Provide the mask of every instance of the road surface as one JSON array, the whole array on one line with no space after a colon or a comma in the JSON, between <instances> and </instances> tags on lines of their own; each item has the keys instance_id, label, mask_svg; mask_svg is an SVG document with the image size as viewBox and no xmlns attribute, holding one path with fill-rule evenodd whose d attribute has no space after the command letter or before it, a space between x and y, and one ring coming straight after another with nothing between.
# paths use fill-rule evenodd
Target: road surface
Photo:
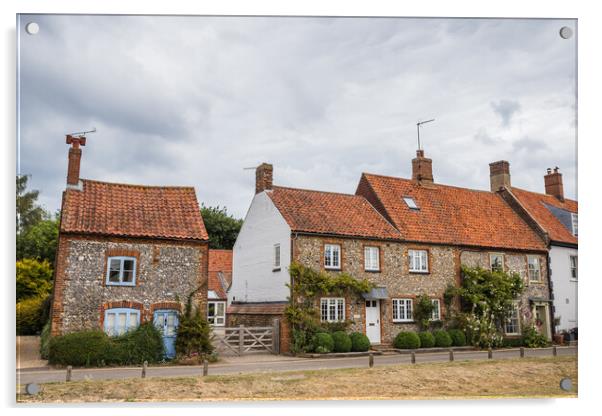
<instances>
[{"instance_id":1,"label":"road surface","mask_svg":"<svg viewBox=\"0 0 602 416\"><path fill-rule=\"evenodd\" d=\"M239 362L209 364L209 375L243 374L248 373L351 368L368 367L368 357L328 358L313 359L278 356L272 356L273 360L266 357L256 360L247 357ZM141 376L141 367L120 367L112 368L72 369L72 380L86 380L121 379ZM48 369L25 369L17 370L17 384L42 383L65 381L66 369ZM160 366L147 368L147 377L175 377L198 376L202 375L202 366ZM374 366L380 366L398 364L411 364L411 354L394 354L396 355L374 355ZM465 351L454 353L455 361L472 360L488 360L488 351ZM444 353L419 353L415 354L417 363L449 361L449 353ZM493 352L493 359L504 359L519 358L520 354L519 349L499 350ZM525 349L525 357L533 357L552 356L552 347L541 349ZM557 355L562 356L577 355L577 347L557 347Z\"/></svg>"}]
</instances>

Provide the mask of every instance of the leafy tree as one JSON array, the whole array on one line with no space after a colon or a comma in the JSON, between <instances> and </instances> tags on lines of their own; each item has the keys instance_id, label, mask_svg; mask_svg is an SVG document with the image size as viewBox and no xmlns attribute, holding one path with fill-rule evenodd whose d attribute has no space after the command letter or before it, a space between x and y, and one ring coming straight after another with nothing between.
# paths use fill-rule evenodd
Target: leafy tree
<instances>
[{"instance_id":1,"label":"leafy tree","mask_svg":"<svg viewBox=\"0 0 602 416\"><path fill-rule=\"evenodd\" d=\"M473 345L483 347L493 347L501 345L503 338L503 330L502 326L511 312L513 300L521 294L524 288L522 280L518 273L510 273L486 270L479 267L472 268L462 265L462 282L460 287L447 290L447 296L453 294L459 296L461 301L461 312L456 314L456 318L466 330L470 341Z\"/></svg>"},{"instance_id":2,"label":"leafy tree","mask_svg":"<svg viewBox=\"0 0 602 416\"><path fill-rule=\"evenodd\" d=\"M28 175L16 176L16 218L17 234L20 234L23 230L27 230L31 226L37 223L47 216L43 208L37 205L37 199L40 192L36 190L26 191L27 185Z\"/></svg>"},{"instance_id":3,"label":"leafy tree","mask_svg":"<svg viewBox=\"0 0 602 416\"><path fill-rule=\"evenodd\" d=\"M215 207L207 207L203 205L201 208L201 212L205 226L209 235L209 246L213 249L232 249L244 220L241 219L237 219L227 213L227 209L225 207L221 208L219 206Z\"/></svg>"},{"instance_id":4,"label":"leafy tree","mask_svg":"<svg viewBox=\"0 0 602 416\"><path fill-rule=\"evenodd\" d=\"M59 220L57 215L55 219L48 219L42 220L31 226L22 233L17 235L16 248L17 259L19 260L27 258L36 259L41 261L46 260L53 265L55 260L55 256L57 247L58 237Z\"/></svg>"},{"instance_id":5,"label":"leafy tree","mask_svg":"<svg viewBox=\"0 0 602 416\"><path fill-rule=\"evenodd\" d=\"M189 295L184 314L180 318L179 325L177 329L175 346L177 355L187 357L197 357L200 361L204 356L213 353L213 346L211 345L210 334L211 329L204 315L199 307L193 307L193 298L196 291Z\"/></svg>"},{"instance_id":6,"label":"leafy tree","mask_svg":"<svg viewBox=\"0 0 602 416\"><path fill-rule=\"evenodd\" d=\"M52 279L53 271L50 264L47 260L40 261L33 259L24 259L16 262L16 298L17 302L27 298L45 296L51 292L52 288Z\"/></svg>"}]
</instances>

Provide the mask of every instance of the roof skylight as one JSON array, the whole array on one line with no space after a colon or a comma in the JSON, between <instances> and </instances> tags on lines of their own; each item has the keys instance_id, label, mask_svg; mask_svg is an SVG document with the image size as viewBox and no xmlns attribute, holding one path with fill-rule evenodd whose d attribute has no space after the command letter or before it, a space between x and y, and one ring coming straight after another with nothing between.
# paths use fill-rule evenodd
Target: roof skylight
<instances>
[{"instance_id":1,"label":"roof skylight","mask_svg":"<svg viewBox=\"0 0 602 416\"><path fill-rule=\"evenodd\" d=\"M403 197L403 199L408 207L411 209L415 210L419 210L419 208L416 203L412 197Z\"/></svg>"}]
</instances>

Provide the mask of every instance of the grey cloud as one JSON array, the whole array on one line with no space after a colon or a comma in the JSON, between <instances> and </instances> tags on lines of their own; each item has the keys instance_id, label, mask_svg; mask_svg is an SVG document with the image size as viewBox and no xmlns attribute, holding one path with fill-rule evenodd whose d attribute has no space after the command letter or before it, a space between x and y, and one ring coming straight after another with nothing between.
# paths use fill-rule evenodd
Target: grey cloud
<instances>
[{"instance_id":1,"label":"grey cloud","mask_svg":"<svg viewBox=\"0 0 602 416\"><path fill-rule=\"evenodd\" d=\"M520 103L516 101L510 100L501 100L497 102L491 102L491 106L494 112L500 116L501 120L503 126L509 126L513 116L520 111Z\"/></svg>"}]
</instances>

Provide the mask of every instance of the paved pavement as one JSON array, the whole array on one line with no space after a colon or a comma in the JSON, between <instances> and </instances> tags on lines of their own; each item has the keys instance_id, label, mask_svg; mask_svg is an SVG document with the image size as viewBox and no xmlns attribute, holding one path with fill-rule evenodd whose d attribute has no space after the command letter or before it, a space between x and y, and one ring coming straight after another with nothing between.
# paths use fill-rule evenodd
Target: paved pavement
<instances>
[{"instance_id":1,"label":"paved pavement","mask_svg":"<svg viewBox=\"0 0 602 416\"><path fill-rule=\"evenodd\" d=\"M42 360L39 353L40 347L40 336L17 336L16 351L16 367L21 369L28 368L35 368L44 367L48 364L46 360Z\"/></svg>"},{"instance_id":2,"label":"paved pavement","mask_svg":"<svg viewBox=\"0 0 602 416\"><path fill-rule=\"evenodd\" d=\"M258 359L251 361L249 357L229 358L229 362L220 362L209 365L209 375L216 375L311 370L368 367L368 357L335 358L313 359L267 355ZM74 369L72 373L72 380L81 380L120 379L141 376L141 367L119 368L81 369ZM17 384L57 382L65 380L66 370L58 370L57 369L25 369L17 370ZM167 377L200 376L202 372L202 366L164 366L160 367L148 367L147 372L147 377ZM411 364L411 354L396 354L390 355L374 356L374 366L380 366L398 364ZM422 353L416 354L416 363L449 361L449 353ZM487 360L488 355L487 351L469 351L465 352L455 352L454 357L456 361L470 360ZM504 359L519 358L519 349L493 351L493 359ZM552 347L543 349L525 349L525 357L531 357L552 356ZM558 356L577 355L577 347L557 347Z\"/></svg>"}]
</instances>

